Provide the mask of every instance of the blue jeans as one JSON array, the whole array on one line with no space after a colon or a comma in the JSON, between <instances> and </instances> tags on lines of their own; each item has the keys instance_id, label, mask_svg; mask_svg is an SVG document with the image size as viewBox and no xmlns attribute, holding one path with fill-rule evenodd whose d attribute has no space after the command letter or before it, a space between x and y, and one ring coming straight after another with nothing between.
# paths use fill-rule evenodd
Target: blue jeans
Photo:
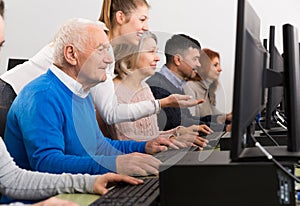
<instances>
[{"instance_id":1,"label":"blue jeans","mask_svg":"<svg viewBox=\"0 0 300 206\"><path fill-rule=\"evenodd\" d=\"M6 122L6 120L7 114L10 108L12 103L14 100L16 96L16 94L11 86L7 83L0 79L0 135L3 139L4 135L4 133Z\"/></svg>"}]
</instances>

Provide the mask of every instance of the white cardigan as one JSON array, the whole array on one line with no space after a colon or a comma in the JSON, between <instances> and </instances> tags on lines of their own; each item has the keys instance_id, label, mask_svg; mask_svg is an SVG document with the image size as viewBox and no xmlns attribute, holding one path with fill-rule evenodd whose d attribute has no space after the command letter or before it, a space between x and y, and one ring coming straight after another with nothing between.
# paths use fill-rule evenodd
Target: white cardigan
<instances>
[{"instance_id":1,"label":"white cardigan","mask_svg":"<svg viewBox=\"0 0 300 206\"><path fill-rule=\"evenodd\" d=\"M77 174L79 175L63 174L59 175L55 174L43 173L29 171L19 168L15 163L12 158L9 154L3 141L0 136L0 192L5 195L6 195L15 199L38 200L44 199L55 195L59 193L73 193L77 192L84 193L93 193L93 186L97 176L85 174L85 175ZM21 203L13 203L9 205L24 205Z\"/></svg>"}]
</instances>

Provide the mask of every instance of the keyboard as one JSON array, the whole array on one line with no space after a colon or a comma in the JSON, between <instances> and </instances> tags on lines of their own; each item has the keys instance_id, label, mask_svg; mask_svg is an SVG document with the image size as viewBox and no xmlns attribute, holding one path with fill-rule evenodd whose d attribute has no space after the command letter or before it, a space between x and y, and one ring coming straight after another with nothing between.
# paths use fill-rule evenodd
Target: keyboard
<instances>
[{"instance_id":1,"label":"keyboard","mask_svg":"<svg viewBox=\"0 0 300 206\"><path fill-rule=\"evenodd\" d=\"M213 133L218 133L218 134L226 132L225 131L225 125L223 124L211 124L210 129L211 129L215 132ZM201 131L199 131L199 136L203 137L207 136L207 134Z\"/></svg>"},{"instance_id":2,"label":"keyboard","mask_svg":"<svg viewBox=\"0 0 300 206\"><path fill-rule=\"evenodd\" d=\"M227 132L222 131L219 131L215 132L211 134L205 136L203 137L209 141L208 146L209 148L209 146L214 148L215 147L217 146L220 140L220 138Z\"/></svg>"},{"instance_id":3,"label":"keyboard","mask_svg":"<svg viewBox=\"0 0 300 206\"><path fill-rule=\"evenodd\" d=\"M132 185L125 183L119 183L112 189L107 193L89 205L92 206L142 206L155 205L157 199L159 195L159 177L154 177L152 178L143 178L144 183L139 185Z\"/></svg>"},{"instance_id":4,"label":"keyboard","mask_svg":"<svg viewBox=\"0 0 300 206\"><path fill-rule=\"evenodd\" d=\"M161 161L162 162L164 162L172 158L172 159L176 159L176 156L178 160L182 158L184 154L185 153L189 151L195 151L199 149L197 146L191 146L193 147L188 147L177 149L169 148L168 150L157 153L153 155L155 157Z\"/></svg>"}]
</instances>

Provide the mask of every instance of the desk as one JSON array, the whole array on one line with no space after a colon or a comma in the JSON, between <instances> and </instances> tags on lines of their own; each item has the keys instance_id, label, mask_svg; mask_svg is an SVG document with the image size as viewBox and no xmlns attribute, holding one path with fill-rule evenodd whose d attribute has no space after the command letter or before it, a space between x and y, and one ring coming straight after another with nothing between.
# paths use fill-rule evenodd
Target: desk
<instances>
[{"instance_id":1,"label":"desk","mask_svg":"<svg viewBox=\"0 0 300 206\"><path fill-rule=\"evenodd\" d=\"M69 200L77 203L81 206L87 206L93 202L100 197L100 195L88 194L62 194L55 196L62 199L64 199ZM295 169L295 174L298 176L300 176L300 169ZM296 205L299 206L300 206L300 202L297 202Z\"/></svg>"},{"instance_id":2,"label":"desk","mask_svg":"<svg viewBox=\"0 0 300 206\"><path fill-rule=\"evenodd\" d=\"M275 167L273 163L269 161L253 162L231 162L229 156L229 152L220 151L215 151L206 159L202 159L200 153L192 152L187 153L184 158L172 166L167 162L161 165L160 182L160 191L161 205L193 205L200 202L204 205L247 205L251 206L256 205L279 205L278 194L284 194L280 198L285 197L284 201L294 203L289 205L296 205L293 190L294 182ZM290 168L294 167L292 163L284 162ZM202 156L207 157L207 151L202 151ZM178 178L179 175L186 177L184 178ZM284 187L278 187L284 185Z\"/></svg>"},{"instance_id":3,"label":"desk","mask_svg":"<svg viewBox=\"0 0 300 206\"><path fill-rule=\"evenodd\" d=\"M72 201L77 203L81 206L87 206L93 202L100 197L100 195L88 194L60 194L56 196L58 198Z\"/></svg>"}]
</instances>

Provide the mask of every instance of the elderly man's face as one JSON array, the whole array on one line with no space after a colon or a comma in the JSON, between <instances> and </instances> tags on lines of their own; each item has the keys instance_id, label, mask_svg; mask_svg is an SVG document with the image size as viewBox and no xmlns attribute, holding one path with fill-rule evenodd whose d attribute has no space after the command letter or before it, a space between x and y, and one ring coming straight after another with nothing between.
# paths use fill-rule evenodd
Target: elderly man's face
<instances>
[{"instance_id":1,"label":"elderly man's face","mask_svg":"<svg viewBox=\"0 0 300 206\"><path fill-rule=\"evenodd\" d=\"M109 41L107 36L103 30L95 27L90 27L89 29L91 40L87 46L86 44L86 51L80 52L79 63L79 69L80 67L79 73L77 77L77 81L86 86L91 87L95 86L97 84L106 80L106 69L108 65L112 63L113 59L112 55L113 55Z\"/></svg>"}]
</instances>

